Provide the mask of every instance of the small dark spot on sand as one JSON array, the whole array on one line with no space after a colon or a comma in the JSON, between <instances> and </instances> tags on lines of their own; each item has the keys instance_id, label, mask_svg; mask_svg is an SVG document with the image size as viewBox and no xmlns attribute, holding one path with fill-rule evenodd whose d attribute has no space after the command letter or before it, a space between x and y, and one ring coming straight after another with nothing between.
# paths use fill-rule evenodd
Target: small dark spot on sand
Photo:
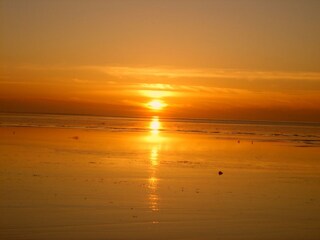
<instances>
[{"instance_id":1,"label":"small dark spot on sand","mask_svg":"<svg viewBox=\"0 0 320 240\"><path fill-rule=\"evenodd\" d=\"M131 217L136 218L139 216L134 215Z\"/></svg>"},{"instance_id":2,"label":"small dark spot on sand","mask_svg":"<svg viewBox=\"0 0 320 240\"><path fill-rule=\"evenodd\" d=\"M240 143L240 140L238 140L238 143Z\"/></svg>"},{"instance_id":3,"label":"small dark spot on sand","mask_svg":"<svg viewBox=\"0 0 320 240\"><path fill-rule=\"evenodd\" d=\"M221 171L219 171L218 174L221 175L224 173Z\"/></svg>"},{"instance_id":4,"label":"small dark spot on sand","mask_svg":"<svg viewBox=\"0 0 320 240\"><path fill-rule=\"evenodd\" d=\"M34 177L39 177L41 176L37 174L33 174Z\"/></svg>"},{"instance_id":5,"label":"small dark spot on sand","mask_svg":"<svg viewBox=\"0 0 320 240\"><path fill-rule=\"evenodd\" d=\"M91 164L96 164L96 162L88 162Z\"/></svg>"},{"instance_id":6,"label":"small dark spot on sand","mask_svg":"<svg viewBox=\"0 0 320 240\"><path fill-rule=\"evenodd\" d=\"M80 138L77 136L73 136L72 139L77 140Z\"/></svg>"}]
</instances>

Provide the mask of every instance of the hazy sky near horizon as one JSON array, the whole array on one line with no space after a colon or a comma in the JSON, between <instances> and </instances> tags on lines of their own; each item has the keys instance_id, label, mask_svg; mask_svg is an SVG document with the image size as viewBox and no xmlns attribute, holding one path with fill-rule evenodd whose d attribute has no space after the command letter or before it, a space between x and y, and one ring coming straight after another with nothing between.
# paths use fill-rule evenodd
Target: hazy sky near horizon
<instances>
[{"instance_id":1,"label":"hazy sky near horizon","mask_svg":"<svg viewBox=\"0 0 320 240\"><path fill-rule=\"evenodd\" d=\"M284 120L320 121L320 1L316 0L168 0L63 0L0 0L0 68L0 112L38 112L91 114L133 116L199 117L223 119ZM157 111L147 108L147 103L158 98L167 105L163 110Z\"/></svg>"}]
</instances>

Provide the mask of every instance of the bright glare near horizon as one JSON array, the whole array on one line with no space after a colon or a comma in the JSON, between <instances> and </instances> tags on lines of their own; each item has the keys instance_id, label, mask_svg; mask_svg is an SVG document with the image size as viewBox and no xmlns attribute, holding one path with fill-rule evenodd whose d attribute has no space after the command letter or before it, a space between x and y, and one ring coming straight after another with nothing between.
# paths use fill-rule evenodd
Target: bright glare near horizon
<instances>
[{"instance_id":1,"label":"bright glare near horizon","mask_svg":"<svg viewBox=\"0 0 320 240\"><path fill-rule=\"evenodd\" d=\"M146 105L151 109L157 111L159 111L165 108L167 105L163 100L155 99L151 101Z\"/></svg>"},{"instance_id":2,"label":"bright glare near horizon","mask_svg":"<svg viewBox=\"0 0 320 240\"><path fill-rule=\"evenodd\" d=\"M159 117L155 116L153 117L152 117L149 128L150 128L150 130L153 135L157 135L158 134L160 129L161 129L161 123L159 119Z\"/></svg>"}]
</instances>

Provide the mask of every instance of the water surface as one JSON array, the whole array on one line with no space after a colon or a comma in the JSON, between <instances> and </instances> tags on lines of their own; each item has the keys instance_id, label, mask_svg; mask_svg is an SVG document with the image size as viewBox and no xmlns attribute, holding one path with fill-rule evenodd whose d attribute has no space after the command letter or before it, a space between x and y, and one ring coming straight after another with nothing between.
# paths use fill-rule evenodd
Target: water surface
<instances>
[{"instance_id":1,"label":"water surface","mask_svg":"<svg viewBox=\"0 0 320 240\"><path fill-rule=\"evenodd\" d=\"M319 239L320 215L319 193L320 182L319 148L320 132L318 124L254 122L176 120L153 117L148 119L88 117L84 116L16 115L3 114L0 118L0 180L1 184L0 211L0 239Z\"/></svg>"}]
</instances>

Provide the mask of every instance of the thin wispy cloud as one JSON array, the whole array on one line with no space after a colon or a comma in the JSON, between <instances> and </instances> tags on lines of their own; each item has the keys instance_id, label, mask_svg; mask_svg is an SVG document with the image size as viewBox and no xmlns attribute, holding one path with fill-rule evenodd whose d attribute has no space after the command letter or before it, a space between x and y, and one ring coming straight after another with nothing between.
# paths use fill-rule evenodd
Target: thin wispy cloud
<instances>
[{"instance_id":1,"label":"thin wispy cloud","mask_svg":"<svg viewBox=\"0 0 320 240\"><path fill-rule=\"evenodd\" d=\"M296 80L307 80L320 81L320 72L296 72L274 71L255 71L235 69L197 69L169 68L145 67L128 67L96 66L86 67L88 68L95 69L102 72L120 77L133 77L137 78L154 77L177 78L204 78L227 79L245 79L256 80L263 79Z\"/></svg>"},{"instance_id":2,"label":"thin wispy cloud","mask_svg":"<svg viewBox=\"0 0 320 240\"><path fill-rule=\"evenodd\" d=\"M12 72L19 70L19 71L38 72L48 71L53 72L68 72L72 71L76 74L80 74L86 72L90 72L103 73L107 75L116 77L121 79L128 78L142 79L159 78L177 79L184 78L209 79L222 79L255 80L297 80L320 81L320 72L303 72L299 71L295 72L283 71L261 71L237 69L225 69L203 68L193 68L155 67L138 67L116 66L91 65L77 66L60 66L32 65L23 65L12 67L4 66L0 67L3 72L9 71ZM5 75L1 80L10 78L10 75ZM94 77L91 81L95 81Z\"/></svg>"}]
</instances>

